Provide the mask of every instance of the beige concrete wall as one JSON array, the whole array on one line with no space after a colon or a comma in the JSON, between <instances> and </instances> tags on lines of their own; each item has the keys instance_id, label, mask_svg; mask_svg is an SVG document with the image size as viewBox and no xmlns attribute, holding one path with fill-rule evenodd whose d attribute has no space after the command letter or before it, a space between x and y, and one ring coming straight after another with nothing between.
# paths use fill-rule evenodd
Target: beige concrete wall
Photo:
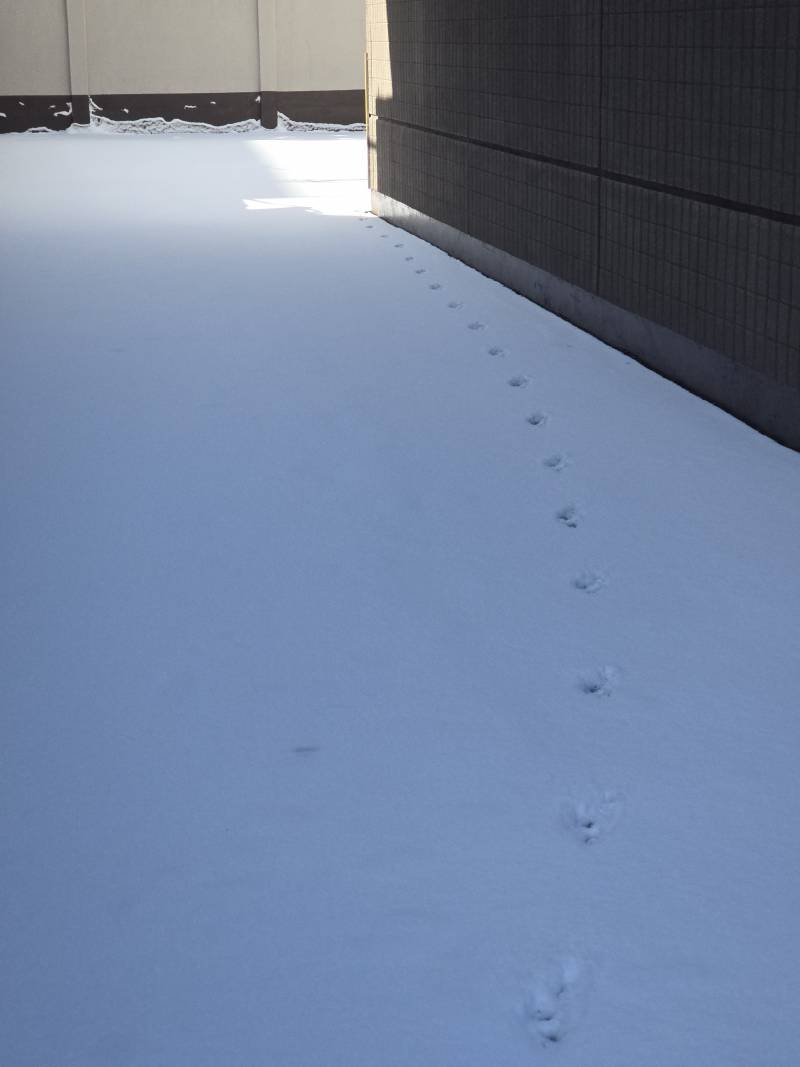
<instances>
[{"instance_id":1,"label":"beige concrete wall","mask_svg":"<svg viewBox=\"0 0 800 1067\"><path fill-rule=\"evenodd\" d=\"M90 90L93 94L225 92L244 92L257 89L259 82L259 59L257 25L257 0L86 0L89 77Z\"/></svg>"},{"instance_id":2,"label":"beige concrete wall","mask_svg":"<svg viewBox=\"0 0 800 1067\"><path fill-rule=\"evenodd\" d=\"M290 91L351 90L362 87L365 40L364 0L0 0L0 94L86 93L103 94L246 92L257 89Z\"/></svg>"},{"instance_id":3,"label":"beige concrete wall","mask_svg":"<svg viewBox=\"0 0 800 1067\"><path fill-rule=\"evenodd\" d=\"M245 92L256 88L288 91L358 89L363 83L363 57L365 46L364 0L86 0L90 87L92 93L193 92Z\"/></svg>"},{"instance_id":4,"label":"beige concrete wall","mask_svg":"<svg viewBox=\"0 0 800 1067\"><path fill-rule=\"evenodd\" d=\"M364 0L275 0L278 51L275 89L287 91L310 90L351 90L363 86L363 60L365 48L365 19Z\"/></svg>"},{"instance_id":5,"label":"beige concrete wall","mask_svg":"<svg viewBox=\"0 0 800 1067\"><path fill-rule=\"evenodd\" d=\"M0 0L0 95L70 94L70 80L67 41L67 21L65 0Z\"/></svg>"}]
</instances>

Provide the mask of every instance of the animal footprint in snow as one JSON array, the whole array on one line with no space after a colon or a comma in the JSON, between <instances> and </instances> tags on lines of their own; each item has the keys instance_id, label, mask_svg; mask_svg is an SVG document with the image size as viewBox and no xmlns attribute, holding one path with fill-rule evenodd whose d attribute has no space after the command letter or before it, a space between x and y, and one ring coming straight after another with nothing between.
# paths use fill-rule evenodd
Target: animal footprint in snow
<instances>
[{"instance_id":1,"label":"animal footprint in snow","mask_svg":"<svg viewBox=\"0 0 800 1067\"><path fill-rule=\"evenodd\" d=\"M508 381L508 385L514 388L525 388L529 383L530 380L527 376L522 375L513 377Z\"/></svg>"},{"instance_id":2,"label":"animal footprint in snow","mask_svg":"<svg viewBox=\"0 0 800 1067\"><path fill-rule=\"evenodd\" d=\"M405 259L406 262L410 262L413 261L414 257L415 256L406 256Z\"/></svg>"},{"instance_id":3,"label":"animal footprint in snow","mask_svg":"<svg viewBox=\"0 0 800 1067\"><path fill-rule=\"evenodd\" d=\"M561 509L556 515L557 520L563 525L569 528L576 528L579 524L579 514L578 510L575 506L570 504Z\"/></svg>"},{"instance_id":4,"label":"animal footprint in snow","mask_svg":"<svg viewBox=\"0 0 800 1067\"><path fill-rule=\"evenodd\" d=\"M397 249L404 247L403 243L402 242L400 243L396 243L393 247Z\"/></svg>"},{"instance_id":5,"label":"animal footprint in snow","mask_svg":"<svg viewBox=\"0 0 800 1067\"><path fill-rule=\"evenodd\" d=\"M588 695L609 697L619 682L619 671L614 666L605 666L580 678L580 690Z\"/></svg>"},{"instance_id":6,"label":"animal footprint in snow","mask_svg":"<svg viewBox=\"0 0 800 1067\"><path fill-rule=\"evenodd\" d=\"M385 234L381 234L380 237L382 239L387 239L389 235L384 233Z\"/></svg>"},{"instance_id":7,"label":"animal footprint in snow","mask_svg":"<svg viewBox=\"0 0 800 1067\"><path fill-rule=\"evenodd\" d=\"M555 472L559 472L565 469L569 462L568 458L563 453L556 453L544 459L544 466Z\"/></svg>"},{"instance_id":8,"label":"animal footprint in snow","mask_svg":"<svg viewBox=\"0 0 800 1067\"><path fill-rule=\"evenodd\" d=\"M441 284L439 283L432 283L429 285L429 289L434 291L439 290L442 288Z\"/></svg>"},{"instance_id":9,"label":"animal footprint in snow","mask_svg":"<svg viewBox=\"0 0 800 1067\"><path fill-rule=\"evenodd\" d=\"M502 347L498 346L493 346L488 349L488 355L495 357L504 357L506 353Z\"/></svg>"},{"instance_id":10,"label":"animal footprint in snow","mask_svg":"<svg viewBox=\"0 0 800 1067\"><path fill-rule=\"evenodd\" d=\"M546 413L542 412L535 412L528 416L526 421L531 425L535 427L541 426L546 422L548 417Z\"/></svg>"},{"instance_id":11,"label":"animal footprint in snow","mask_svg":"<svg viewBox=\"0 0 800 1067\"><path fill-rule=\"evenodd\" d=\"M415 274L420 275L426 273L426 269L424 268L419 268L415 270Z\"/></svg>"},{"instance_id":12,"label":"animal footprint in snow","mask_svg":"<svg viewBox=\"0 0 800 1067\"><path fill-rule=\"evenodd\" d=\"M485 324L478 321L474 321L468 324L468 329L472 331L481 331L485 329Z\"/></svg>"},{"instance_id":13,"label":"animal footprint in snow","mask_svg":"<svg viewBox=\"0 0 800 1067\"><path fill-rule=\"evenodd\" d=\"M590 571L580 573L574 578L572 585L577 589L589 593L596 593L606 584L606 580L603 575Z\"/></svg>"},{"instance_id":14,"label":"animal footprint in snow","mask_svg":"<svg viewBox=\"0 0 800 1067\"><path fill-rule=\"evenodd\" d=\"M447 305L449 309L457 310L463 308L463 303L456 301L450 301Z\"/></svg>"},{"instance_id":15,"label":"animal footprint in snow","mask_svg":"<svg viewBox=\"0 0 800 1067\"><path fill-rule=\"evenodd\" d=\"M562 821L571 834L584 844L593 844L616 826L622 813L623 803L622 797L617 793L610 790L589 795L580 800L572 800L565 804L562 811Z\"/></svg>"},{"instance_id":16,"label":"animal footprint in snow","mask_svg":"<svg viewBox=\"0 0 800 1067\"><path fill-rule=\"evenodd\" d=\"M372 224L370 224L365 228L370 229L374 229L374 225Z\"/></svg>"},{"instance_id":17,"label":"animal footprint in snow","mask_svg":"<svg viewBox=\"0 0 800 1067\"><path fill-rule=\"evenodd\" d=\"M530 988L524 1004L524 1015L529 1032L545 1046L557 1044L564 1039L575 1024L580 1013L587 986L586 968L579 959L569 956L554 962Z\"/></svg>"}]
</instances>

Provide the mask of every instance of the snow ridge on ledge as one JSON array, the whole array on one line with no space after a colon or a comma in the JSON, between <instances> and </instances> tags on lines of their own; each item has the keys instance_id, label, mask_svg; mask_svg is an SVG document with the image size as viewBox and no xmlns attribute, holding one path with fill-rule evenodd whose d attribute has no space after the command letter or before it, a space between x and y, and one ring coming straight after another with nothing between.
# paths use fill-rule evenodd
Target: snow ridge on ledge
<instances>
[{"instance_id":1,"label":"snow ridge on ledge","mask_svg":"<svg viewBox=\"0 0 800 1067\"><path fill-rule=\"evenodd\" d=\"M341 124L303 122L292 120L278 111L278 121L276 129L282 132L323 132L327 133L334 132L367 132L365 123Z\"/></svg>"},{"instance_id":2,"label":"snow ridge on ledge","mask_svg":"<svg viewBox=\"0 0 800 1067\"><path fill-rule=\"evenodd\" d=\"M148 135L177 134L213 134L220 135L243 134L255 134L264 135L297 132L350 133L363 132L367 129L364 123L358 123L349 125L293 121L279 111L277 125L274 130L266 130L256 118L222 125L179 119L168 120L162 117L151 117L128 120L113 120L101 114L101 108L90 98L90 121L88 125L75 123L64 131L52 130L46 127L31 128L27 133L83 133Z\"/></svg>"}]
</instances>

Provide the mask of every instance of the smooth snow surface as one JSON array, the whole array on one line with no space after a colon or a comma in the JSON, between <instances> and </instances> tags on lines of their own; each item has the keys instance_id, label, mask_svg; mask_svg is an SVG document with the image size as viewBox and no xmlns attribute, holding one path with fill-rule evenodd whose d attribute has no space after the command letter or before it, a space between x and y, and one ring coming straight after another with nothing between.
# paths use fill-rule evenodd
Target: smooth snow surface
<instances>
[{"instance_id":1,"label":"smooth snow surface","mask_svg":"<svg viewBox=\"0 0 800 1067\"><path fill-rule=\"evenodd\" d=\"M0 138L3 549L2 1060L11 1067L646 1067L795 1067L800 1061L800 921L798 743L800 732L800 458L411 236L364 213L364 138L316 134L147 138L80 135Z\"/></svg>"}]
</instances>

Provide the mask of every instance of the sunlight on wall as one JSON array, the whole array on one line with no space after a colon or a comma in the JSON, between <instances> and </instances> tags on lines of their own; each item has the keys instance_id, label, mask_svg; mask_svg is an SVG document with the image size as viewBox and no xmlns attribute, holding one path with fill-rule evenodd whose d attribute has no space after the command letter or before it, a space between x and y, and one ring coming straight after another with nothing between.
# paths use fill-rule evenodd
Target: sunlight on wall
<instances>
[{"instance_id":1,"label":"sunlight on wall","mask_svg":"<svg viewBox=\"0 0 800 1067\"><path fill-rule=\"evenodd\" d=\"M389 35L388 0L367 0L367 82L368 160L369 184L371 188L378 188L377 125L377 116L383 105L393 100L393 89L390 42Z\"/></svg>"},{"instance_id":2,"label":"sunlight on wall","mask_svg":"<svg viewBox=\"0 0 800 1067\"><path fill-rule=\"evenodd\" d=\"M369 59L369 109L371 114L376 114L375 99L392 100L393 92L387 4L388 0L368 0L370 15L368 22L368 37L367 44Z\"/></svg>"}]
</instances>

